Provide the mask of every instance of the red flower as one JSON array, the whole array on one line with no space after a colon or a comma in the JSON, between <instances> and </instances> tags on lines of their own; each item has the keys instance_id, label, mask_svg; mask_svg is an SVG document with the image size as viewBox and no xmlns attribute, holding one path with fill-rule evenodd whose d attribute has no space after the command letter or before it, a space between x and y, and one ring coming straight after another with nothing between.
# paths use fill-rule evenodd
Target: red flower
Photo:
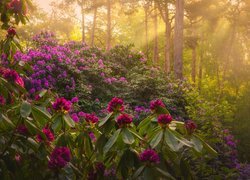
<instances>
[{"instance_id":1,"label":"red flower","mask_svg":"<svg viewBox=\"0 0 250 180\"><path fill-rule=\"evenodd\" d=\"M109 102L107 110L110 112L114 112L116 111L120 112L124 111L124 107L123 105L124 103L122 99L115 97Z\"/></svg>"},{"instance_id":2,"label":"red flower","mask_svg":"<svg viewBox=\"0 0 250 180\"><path fill-rule=\"evenodd\" d=\"M19 75L15 70L7 69L3 69L5 70L1 70L1 72L4 78L9 81L14 82L22 87L24 87L24 83L22 79Z\"/></svg>"},{"instance_id":3,"label":"red flower","mask_svg":"<svg viewBox=\"0 0 250 180\"><path fill-rule=\"evenodd\" d=\"M0 105L5 105L6 101L4 97L0 95Z\"/></svg>"},{"instance_id":4,"label":"red flower","mask_svg":"<svg viewBox=\"0 0 250 180\"><path fill-rule=\"evenodd\" d=\"M27 128L24 124L22 124L18 126L16 130L17 130L18 133L24 135L24 136L28 136L29 134L29 132Z\"/></svg>"},{"instance_id":5,"label":"red flower","mask_svg":"<svg viewBox=\"0 0 250 180\"><path fill-rule=\"evenodd\" d=\"M62 97L63 98L57 98L56 100L52 105L53 109L57 111L62 111L60 112L67 113L71 108L71 102L66 100L66 99Z\"/></svg>"},{"instance_id":6,"label":"red flower","mask_svg":"<svg viewBox=\"0 0 250 180\"><path fill-rule=\"evenodd\" d=\"M189 134L191 134L197 129L197 125L191 120L187 120L185 123L185 126Z\"/></svg>"},{"instance_id":7,"label":"red flower","mask_svg":"<svg viewBox=\"0 0 250 180\"><path fill-rule=\"evenodd\" d=\"M96 123L100 120L99 119L95 114L85 114L85 120L89 123L95 124Z\"/></svg>"},{"instance_id":8,"label":"red flower","mask_svg":"<svg viewBox=\"0 0 250 180\"><path fill-rule=\"evenodd\" d=\"M165 114L163 114L159 116L158 117L157 119L159 124L162 125L166 125L170 123L173 119L172 119L171 115Z\"/></svg>"},{"instance_id":9,"label":"red flower","mask_svg":"<svg viewBox=\"0 0 250 180\"><path fill-rule=\"evenodd\" d=\"M12 27L10 27L7 32L8 33L7 36L10 37L14 37L16 34L16 30Z\"/></svg>"},{"instance_id":10,"label":"red flower","mask_svg":"<svg viewBox=\"0 0 250 180\"><path fill-rule=\"evenodd\" d=\"M150 108L152 111L156 111L158 107L162 107L165 108L165 106L163 102L159 99L155 99L157 100L152 100L150 103Z\"/></svg>"},{"instance_id":11,"label":"red flower","mask_svg":"<svg viewBox=\"0 0 250 180\"><path fill-rule=\"evenodd\" d=\"M47 139L45 140L46 142L50 142L54 141L54 135L48 127L44 127L46 128L43 128L42 132L43 132ZM37 136L37 140L40 142L45 141L44 140L40 134L39 133Z\"/></svg>"},{"instance_id":12,"label":"red flower","mask_svg":"<svg viewBox=\"0 0 250 180\"><path fill-rule=\"evenodd\" d=\"M10 10L11 10L15 13L22 13L24 16L26 14L26 10L24 9L23 8L22 2L19 0L12 0L11 2L7 4L7 8Z\"/></svg>"},{"instance_id":13,"label":"red flower","mask_svg":"<svg viewBox=\"0 0 250 180\"><path fill-rule=\"evenodd\" d=\"M118 117L116 121L119 126L119 127L123 127L128 125L132 123L133 120L131 116L127 114L122 114L119 116Z\"/></svg>"}]
</instances>

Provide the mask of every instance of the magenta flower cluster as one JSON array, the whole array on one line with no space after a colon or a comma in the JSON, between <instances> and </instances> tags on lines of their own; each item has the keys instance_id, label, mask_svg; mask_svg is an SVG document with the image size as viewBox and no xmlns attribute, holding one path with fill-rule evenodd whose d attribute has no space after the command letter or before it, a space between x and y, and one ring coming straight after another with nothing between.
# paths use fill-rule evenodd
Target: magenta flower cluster
<instances>
[{"instance_id":1,"label":"magenta flower cluster","mask_svg":"<svg viewBox=\"0 0 250 180\"><path fill-rule=\"evenodd\" d=\"M57 111L60 111L65 113L69 111L70 111L72 103L70 103L72 102L67 100L63 97L59 98L55 99L57 100L52 104L53 109Z\"/></svg>"},{"instance_id":2,"label":"magenta flower cluster","mask_svg":"<svg viewBox=\"0 0 250 180\"><path fill-rule=\"evenodd\" d=\"M116 111L120 112L124 111L124 103L122 99L115 97L108 103L107 111L108 110L110 112L116 112Z\"/></svg>"},{"instance_id":3,"label":"magenta flower cluster","mask_svg":"<svg viewBox=\"0 0 250 180\"><path fill-rule=\"evenodd\" d=\"M94 114L93 113L91 114L86 113L85 116L86 123L87 122L92 124L96 124L99 120L99 118Z\"/></svg>"},{"instance_id":4,"label":"magenta flower cluster","mask_svg":"<svg viewBox=\"0 0 250 180\"><path fill-rule=\"evenodd\" d=\"M6 101L4 97L0 95L0 105L5 105Z\"/></svg>"},{"instance_id":5,"label":"magenta flower cluster","mask_svg":"<svg viewBox=\"0 0 250 180\"><path fill-rule=\"evenodd\" d=\"M126 114L122 114L118 116L116 120L117 123L119 127L122 127L127 126L132 123L133 119L130 115Z\"/></svg>"},{"instance_id":6,"label":"magenta flower cluster","mask_svg":"<svg viewBox=\"0 0 250 180\"><path fill-rule=\"evenodd\" d=\"M7 80L11 82L15 83L22 87L24 87L24 82L23 80L15 70L10 69L0 68L0 76L1 76Z\"/></svg>"},{"instance_id":7,"label":"magenta flower cluster","mask_svg":"<svg viewBox=\"0 0 250 180\"><path fill-rule=\"evenodd\" d=\"M65 167L71 159L71 156L69 148L65 147L56 147L53 151L50 156L50 159L48 163L48 167L51 169L59 169Z\"/></svg>"},{"instance_id":8,"label":"magenta flower cluster","mask_svg":"<svg viewBox=\"0 0 250 180\"><path fill-rule=\"evenodd\" d=\"M37 139L39 143L40 142L44 141L49 143L53 141L54 141L54 135L51 130L47 127L45 127L45 129L44 127L42 131L46 137L46 140L44 140L40 134L37 135Z\"/></svg>"},{"instance_id":9,"label":"magenta flower cluster","mask_svg":"<svg viewBox=\"0 0 250 180\"><path fill-rule=\"evenodd\" d=\"M163 102L159 99L155 99L157 100L152 100L150 103L150 107L151 111L156 111L158 107L162 107L165 108L165 106Z\"/></svg>"},{"instance_id":10,"label":"magenta flower cluster","mask_svg":"<svg viewBox=\"0 0 250 180\"><path fill-rule=\"evenodd\" d=\"M171 123L171 122L173 119L171 115L169 114L161 114L163 115L159 115L157 119L158 123L158 124L162 125L166 125L170 123Z\"/></svg>"},{"instance_id":11,"label":"magenta flower cluster","mask_svg":"<svg viewBox=\"0 0 250 180\"><path fill-rule=\"evenodd\" d=\"M151 149L147 149L143 151L139 156L140 161L147 163L154 163L156 164L160 162L160 158L156 151L155 151Z\"/></svg>"},{"instance_id":12,"label":"magenta flower cluster","mask_svg":"<svg viewBox=\"0 0 250 180\"><path fill-rule=\"evenodd\" d=\"M185 126L188 133L191 134L197 129L197 127L196 122L195 124L192 120L189 120L185 121Z\"/></svg>"}]
</instances>

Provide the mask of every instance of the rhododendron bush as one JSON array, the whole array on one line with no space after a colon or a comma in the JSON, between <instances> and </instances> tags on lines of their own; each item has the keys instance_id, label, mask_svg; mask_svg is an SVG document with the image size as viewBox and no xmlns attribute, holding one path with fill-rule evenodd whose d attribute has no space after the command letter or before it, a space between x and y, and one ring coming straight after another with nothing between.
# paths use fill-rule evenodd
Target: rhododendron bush
<instances>
[{"instance_id":1,"label":"rhododendron bush","mask_svg":"<svg viewBox=\"0 0 250 180\"><path fill-rule=\"evenodd\" d=\"M196 124L199 120L195 117L195 122L189 118L185 108L188 103L184 97L185 91L190 87L184 82L177 82L166 76L156 68L147 66L147 61L142 52L132 50L130 46L117 46L106 52L95 47L89 47L86 43L72 42L62 44L56 39L54 34L46 31L33 37L33 45L24 53L18 41L18 34L12 25L16 25L20 22L24 24L26 19L27 7L31 5L29 0L5 0L0 2L1 21L6 32L6 38L1 41L0 82L0 179L162 179L188 179L203 178L234 177L229 173L233 168L238 170L245 178L247 169L240 165L237 158L236 141L227 129L220 133L215 129L216 141L205 142L204 138L215 136L205 131L206 126L200 123ZM192 104L187 109L195 113ZM220 165L219 174L213 171Z\"/></svg>"},{"instance_id":2,"label":"rhododendron bush","mask_svg":"<svg viewBox=\"0 0 250 180\"><path fill-rule=\"evenodd\" d=\"M193 177L192 173L188 165L188 159L181 155L185 152L194 157L199 154L216 155L216 152L198 136L197 129L194 123L190 121L185 123L174 120L165 107L164 103L159 99L155 100L150 103L151 114L137 125L132 122L134 117L126 112L125 102L121 99L115 96L107 105L107 113L105 117L100 118L95 115L81 112L76 115L80 118L75 122L69 114L73 111L77 103L77 98L73 102L62 97L58 97L50 92L45 90L38 92L34 100L30 97L20 82L22 78L15 70L1 70L1 117L0 122L1 144L0 148L1 164L0 169L4 178L9 178L11 177L18 178L21 173L23 178L30 178L34 176L38 176L42 179L59 177L91 179L108 178L119 178L160 177L173 179L186 176ZM187 166L185 171L180 169L181 166ZM27 169L33 169L31 172ZM10 76L8 72L12 72Z\"/></svg>"}]
</instances>

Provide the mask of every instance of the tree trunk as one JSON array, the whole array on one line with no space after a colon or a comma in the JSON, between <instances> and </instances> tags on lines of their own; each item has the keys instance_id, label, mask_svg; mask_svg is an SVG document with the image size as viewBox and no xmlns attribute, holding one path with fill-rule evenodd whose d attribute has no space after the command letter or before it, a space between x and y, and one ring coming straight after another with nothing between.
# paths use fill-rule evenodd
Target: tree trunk
<instances>
[{"instance_id":1,"label":"tree trunk","mask_svg":"<svg viewBox=\"0 0 250 180\"><path fill-rule=\"evenodd\" d=\"M96 24L97 12L97 8L95 2L97 1L94 1L94 7L95 5L94 10L93 23L92 27L91 40L91 46L95 45L94 44L95 32Z\"/></svg>"},{"instance_id":2,"label":"tree trunk","mask_svg":"<svg viewBox=\"0 0 250 180\"><path fill-rule=\"evenodd\" d=\"M175 25L174 32L175 30L174 39L174 71L176 78L181 79L183 78L183 39L183 32L184 14L184 0L176 0L176 8L175 21Z\"/></svg>"},{"instance_id":3,"label":"tree trunk","mask_svg":"<svg viewBox=\"0 0 250 180\"><path fill-rule=\"evenodd\" d=\"M165 10L166 14L165 15L165 71L168 73L170 73L171 68L170 57L170 51L171 35L171 24L169 20L169 12L168 5L166 5Z\"/></svg>"},{"instance_id":4,"label":"tree trunk","mask_svg":"<svg viewBox=\"0 0 250 180\"><path fill-rule=\"evenodd\" d=\"M85 42L85 18L84 5L84 1L82 0L81 4L81 8L82 22L82 42Z\"/></svg>"},{"instance_id":5,"label":"tree trunk","mask_svg":"<svg viewBox=\"0 0 250 180\"><path fill-rule=\"evenodd\" d=\"M106 46L106 50L110 50L111 46L111 34L112 36L111 31L111 0L107 0L107 37Z\"/></svg>"},{"instance_id":6,"label":"tree trunk","mask_svg":"<svg viewBox=\"0 0 250 180\"><path fill-rule=\"evenodd\" d=\"M145 43L146 49L146 56L148 60L149 57L149 46L148 31L148 13L149 7L148 3L147 3L144 8L145 12L145 41L146 45Z\"/></svg>"},{"instance_id":7,"label":"tree trunk","mask_svg":"<svg viewBox=\"0 0 250 180\"><path fill-rule=\"evenodd\" d=\"M192 50L192 80L195 84L196 82L196 47L193 47Z\"/></svg>"},{"instance_id":8,"label":"tree trunk","mask_svg":"<svg viewBox=\"0 0 250 180\"><path fill-rule=\"evenodd\" d=\"M158 48L158 17L156 3L154 3L154 19L153 17L154 21L154 47L153 62L154 64L158 64L159 55Z\"/></svg>"}]
</instances>

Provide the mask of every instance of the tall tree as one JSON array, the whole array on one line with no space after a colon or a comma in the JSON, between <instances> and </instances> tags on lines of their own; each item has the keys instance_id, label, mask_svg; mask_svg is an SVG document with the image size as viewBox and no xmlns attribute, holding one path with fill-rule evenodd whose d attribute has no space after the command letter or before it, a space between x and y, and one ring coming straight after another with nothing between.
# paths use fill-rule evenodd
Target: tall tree
<instances>
[{"instance_id":1,"label":"tall tree","mask_svg":"<svg viewBox=\"0 0 250 180\"><path fill-rule=\"evenodd\" d=\"M171 38L172 28L171 24L172 20L170 16L170 12L169 8L170 2L169 0L165 0L161 1L156 0L157 5L158 3L158 8L160 12L162 18L165 24L165 52L164 59L165 57L164 64L164 68L167 73L170 73L171 67L170 55L171 49Z\"/></svg>"},{"instance_id":2,"label":"tall tree","mask_svg":"<svg viewBox=\"0 0 250 180\"><path fill-rule=\"evenodd\" d=\"M174 38L174 71L176 78L181 79L183 78L183 33L184 15L184 0L176 0L176 10L175 19Z\"/></svg>"},{"instance_id":3,"label":"tall tree","mask_svg":"<svg viewBox=\"0 0 250 180\"><path fill-rule=\"evenodd\" d=\"M107 6L107 33L106 37L107 35L106 40L106 50L110 50L111 46L112 32L111 25L112 27L111 20L111 9L112 11L111 6L112 2L111 1L113 0L107 0L106 4L107 2L106 8Z\"/></svg>"},{"instance_id":4,"label":"tall tree","mask_svg":"<svg viewBox=\"0 0 250 180\"><path fill-rule=\"evenodd\" d=\"M154 49L153 58L153 62L154 64L158 64L159 56L158 41L158 14L156 2L154 2L154 8L153 6L154 10L153 20L154 22Z\"/></svg>"},{"instance_id":5,"label":"tall tree","mask_svg":"<svg viewBox=\"0 0 250 180\"><path fill-rule=\"evenodd\" d=\"M92 25L91 40L91 46L95 45L94 44L95 34L96 25L97 11L98 10L97 1L95 0L93 0L93 6L94 12Z\"/></svg>"}]
</instances>

